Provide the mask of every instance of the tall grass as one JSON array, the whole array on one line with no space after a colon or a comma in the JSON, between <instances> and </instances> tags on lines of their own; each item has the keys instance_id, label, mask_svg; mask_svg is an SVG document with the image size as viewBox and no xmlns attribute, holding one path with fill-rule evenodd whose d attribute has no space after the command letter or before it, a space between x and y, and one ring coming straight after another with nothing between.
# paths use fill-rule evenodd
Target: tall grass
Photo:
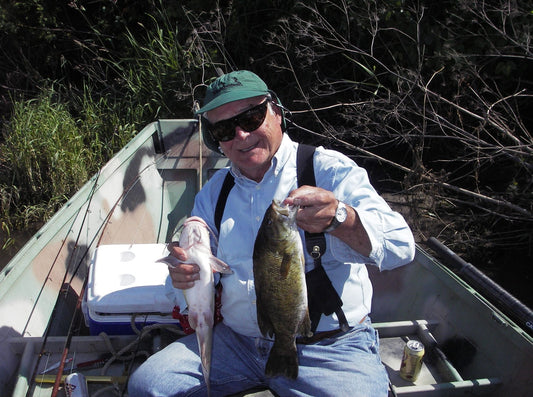
<instances>
[{"instance_id":1,"label":"tall grass","mask_svg":"<svg viewBox=\"0 0 533 397\"><path fill-rule=\"evenodd\" d=\"M0 177L2 227L9 236L9 230L26 227L32 223L46 220L99 168L121 147L133 137L136 131L134 124L122 121L119 114L113 109L114 105L104 98L93 99L88 91L78 98L72 98L70 106L58 100L60 96L54 88L47 88L35 99L15 102L12 117L4 130L4 142L0 147L2 170ZM78 108L78 112L73 112L71 108Z\"/></svg>"},{"instance_id":2,"label":"tall grass","mask_svg":"<svg viewBox=\"0 0 533 397\"><path fill-rule=\"evenodd\" d=\"M204 62L201 55L195 51L196 44L191 41L182 42L177 24L170 21L164 9L160 9L157 16L150 16L146 25L140 25L141 33L127 30L124 35L125 41L130 49L129 54L116 60L108 59L107 61L111 68L119 74L117 81L119 86L131 103L142 106L144 112L154 118L183 117L191 117L193 87L201 81L201 69Z\"/></svg>"},{"instance_id":3,"label":"tall grass","mask_svg":"<svg viewBox=\"0 0 533 397\"><path fill-rule=\"evenodd\" d=\"M94 57L90 62L79 66L78 70L86 72L79 86L66 79L43 88L36 98L14 102L12 116L2 129L4 143L0 138L0 251L13 243L12 232L47 220L79 187L136 134L141 127L158 118L190 117L192 83L200 81L201 62L193 50L180 42L177 24L169 19L164 9L160 9L142 25L137 25L135 33L126 27L118 39L127 46L119 50L104 47L104 42L93 43ZM94 26L94 37L105 37Z\"/></svg>"},{"instance_id":4,"label":"tall grass","mask_svg":"<svg viewBox=\"0 0 533 397\"><path fill-rule=\"evenodd\" d=\"M6 163L10 170L12 190L3 187L9 192L8 196L14 208L16 223L28 224L30 222L48 217L66 197L72 194L75 190L88 176L87 164L93 155L84 146L83 137L76 122L72 117L65 106L52 100L53 89L44 93L37 99L15 103L13 116L9 124L2 149Z\"/></svg>"}]
</instances>

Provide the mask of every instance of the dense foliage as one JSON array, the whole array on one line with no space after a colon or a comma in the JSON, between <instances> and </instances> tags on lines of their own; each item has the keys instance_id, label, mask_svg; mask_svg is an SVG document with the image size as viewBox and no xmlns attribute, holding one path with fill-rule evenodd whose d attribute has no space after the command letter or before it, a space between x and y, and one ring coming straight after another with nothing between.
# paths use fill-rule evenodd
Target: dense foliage
<instances>
[{"instance_id":1,"label":"dense foliage","mask_svg":"<svg viewBox=\"0 0 533 397\"><path fill-rule=\"evenodd\" d=\"M368 168L372 179L380 190L399 193L409 209L404 210L420 241L433 234L506 285L531 282L530 268L533 246L533 177L532 52L533 1L497 0L490 2L474 0L433 1L429 0L237 1L100 0L60 2L45 0L0 0L0 112L3 122L0 161L1 216L4 232L20 228L35 220L46 218L141 127L159 117L190 117L194 102L202 97L204 87L220 70L251 69L263 77L293 112L291 120L311 131L293 128L289 132L300 140L340 148ZM511 261L515 267L512 272L501 263Z\"/></svg>"}]
</instances>

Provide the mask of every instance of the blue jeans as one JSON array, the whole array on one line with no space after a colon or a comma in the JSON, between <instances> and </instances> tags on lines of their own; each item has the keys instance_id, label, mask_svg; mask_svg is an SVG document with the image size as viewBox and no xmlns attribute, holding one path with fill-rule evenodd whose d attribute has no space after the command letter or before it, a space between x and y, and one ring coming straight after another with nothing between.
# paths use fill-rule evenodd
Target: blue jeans
<instances>
[{"instance_id":1,"label":"blue jeans","mask_svg":"<svg viewBox=\"0 0 533 397\"><path fill-rule=\"evenodd\" d=\"M214 330L210 381L212 396L221 396L234 394L255 387L266 387L281 396L387 396L388 386L388 376L379 358L377 333L368 319L345 333L308 345L298 344L299 366L299 375L295 381L281 377L266 378L264 374L265 365L273 342L262 338L247 337L234 332L228 327L222 324L217 325ZM205 396L207 392L201 369L196 336L193 334L182 338L152 356L139 367L131 376L128 387L128 396Z\"/></svg>"}]
</instances>

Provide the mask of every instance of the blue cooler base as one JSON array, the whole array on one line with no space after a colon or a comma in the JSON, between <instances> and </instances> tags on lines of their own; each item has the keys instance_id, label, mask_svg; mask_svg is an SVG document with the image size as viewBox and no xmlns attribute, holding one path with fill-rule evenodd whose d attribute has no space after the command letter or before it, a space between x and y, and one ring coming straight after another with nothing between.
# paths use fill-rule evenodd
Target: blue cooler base
<instances>
[{"instance_id":1,"label":"blue cooler base","mask_svg":"<svg viewBox=\"0 0 533 397\"><path fill-rule=\"evenodd\" d=\"M96 336L103 332L109 335L133 335L137 333L132 329L131 322L119 321L104 322L95 320L89 316L88 323L90 335ZM135 327L139 330L147 326L155 324L176 325L181 329L181 327L178 320L172 319L165 319L165 321L158 321L154 320L140 321L135 321ZM137 317L142 319L142 316Z\"/></svg>"}]
</instances>

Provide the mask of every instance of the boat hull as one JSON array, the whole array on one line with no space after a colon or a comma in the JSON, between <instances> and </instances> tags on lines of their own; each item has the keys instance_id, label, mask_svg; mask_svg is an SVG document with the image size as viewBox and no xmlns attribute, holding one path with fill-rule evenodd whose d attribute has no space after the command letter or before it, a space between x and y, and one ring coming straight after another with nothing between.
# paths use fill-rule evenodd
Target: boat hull
<instances>
[{"instance_id":1,"label":"boat hull","mask_svg":"<svg viewBox=\"0 0 533 397\"><path fill-rule=\"evenodd\" d=\"M111 337L83 335L84 327L78 308L83 297L91 259L97 247L104 244L152 244L169 242L191 211L196 193L216 170L228 165L227 158L207 150L199 137L196 120L161 120L146 127L69 201L20 251L0 273L0 353L3 359L0 365L0 385L3 395L52 395L51 376L61 379L57 372L46 373L46 381L38 375L53 362L58 362L66 351L77 354L86 361L111 354L114 358L106 369L108 377L119 376L114 367L117 355L142 350L155 351L165 344L165 334L170 340L180 333L174 329L160 329L153 333L115 336ZM415 260L406 266L382 273L369 265L369 273L375 287L371 317L380 335L380 352L391 381L391 395L463 395L526 396L533 387L533 341L531 335L502 310L490 302L477 290L426 252L418 245ZM420 378L414 383L399 378L399 366L405 341L410 338L421 339L427 349ZM125 379L105 378L98 369L85 372L90 382L91 391ZM131 369L140 362L141 358L133 363ZM73 330L77 330L77 336L71 337Z\"/></svg>"}]
</instances>

